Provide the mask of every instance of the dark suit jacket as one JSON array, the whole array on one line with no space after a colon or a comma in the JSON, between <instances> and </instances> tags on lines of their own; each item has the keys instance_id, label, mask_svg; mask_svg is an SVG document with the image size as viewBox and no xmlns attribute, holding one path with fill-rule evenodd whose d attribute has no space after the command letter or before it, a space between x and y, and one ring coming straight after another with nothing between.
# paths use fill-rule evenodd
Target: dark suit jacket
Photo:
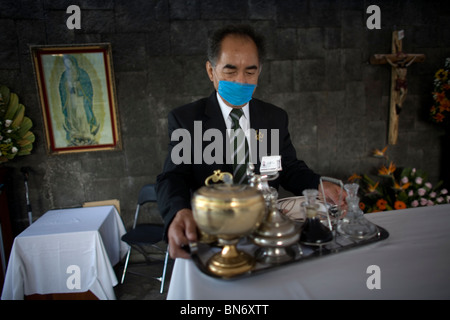
<instances>
[{"instance_id":1,"label":"dark suit jacket","mask_svg":"<svg viewBox=\"0 0 450 320\"><path fill-rule=\"evenodd\" d=\"M187 130L191 135L192 139L191 154L191 163L174 165L171 156L172 150L180 141L173 141L169 143L168 155L164 164L163 172L157 178L157 184L158 206L165 223L166 230L176 213L183 208L191 208L191 193L204 185L205 179L219 169L223 172L232 172L232 166L224 159L221 163L207 164L194 164L195 143L194 138L194 121L201 121L203 134L206 130L213 128L220 130L226 140L226 127L215 92L211 96L177 108L169 113L168 120L169 138L175 130L182 128ZM256 99L252 99L249 104L251 128L256 130L267 129L268 133L272 129L279 129L279 151L282 161L282 170L278 179L269 184L277 189L280 185L285 189L297 195L301 195L302 190L309 188L318 188L320 176L310 170L304 162L297 159L296 152L292 144L288 130L288 115L283 109ZM262 138L267 140L267 151L270 155L272 142L271 135L267 134ZM197 142L197 148L201 145L201 151L212 142L203 140L199 146ZM255 173L259 173L260 157L255 166ZM224 148L227 142L223 141Z\"/></svg>"}]
</instances>

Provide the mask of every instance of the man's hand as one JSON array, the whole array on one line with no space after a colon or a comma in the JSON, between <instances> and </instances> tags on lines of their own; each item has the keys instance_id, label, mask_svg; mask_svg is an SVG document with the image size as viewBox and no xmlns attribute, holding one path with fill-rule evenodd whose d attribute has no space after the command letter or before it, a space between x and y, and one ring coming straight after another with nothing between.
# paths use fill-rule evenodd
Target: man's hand
<instances>
[{"instance_id":1,"label":"man's hand","mask_svg":"<svg viewBox=\"0 0 450 320\"><path fill-rule=\"evenodd\" d=\"M331 182L325 181L323 181L323 185L325 194L327 199L327 202L331 202L336 205L340 206L342 208L346 208L346 203L345 199L347 195L346 191L344 189L339 203L339 197L341 190L340 186ZM319 186L319 198L323 200L322 197L322 191L320 185Z\"/></svg>"},{"instance_id":2,"label":"man's hand","mask_svg":"<svg viewBox=\"0 0 450 320\"><path fill-rule=\"evenodd\" d=\"M197 229L195 221L193 217L192 210L188 209L183 209L178 211L171 223L168 230L169 251L171 258L182 258L189 259L190 255L184 250L181 247L197 240Z\"/></svg>"}]
</instances>

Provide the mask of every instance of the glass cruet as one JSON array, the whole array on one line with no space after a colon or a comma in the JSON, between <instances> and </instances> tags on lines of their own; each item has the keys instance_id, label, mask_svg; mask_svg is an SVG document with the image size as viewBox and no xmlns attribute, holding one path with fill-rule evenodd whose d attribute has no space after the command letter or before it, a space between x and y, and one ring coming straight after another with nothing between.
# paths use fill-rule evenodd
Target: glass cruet
<instances>
[{"instance_id":1,"label":"glass cruet","mask_svg":"<svg viewBox=\"0 0 450 320\"><path fill-rule=\"evenodd\" d=\"M346 200L348 208L347 212L343 220L339 223L338 232L343 235L356 239L368 239L374 236L378 231L378 227L365 218L363 211L359 207L359 202L358 191L359 185L355 183L345 184L344 188L347 192Z\"/></svg>"},{"instance_id":2,"label":"glass cruet","mask_svg":"<svg viewBox=\"0 0 450 320\"><path fill-rule=\"evenodd\" d=\"M330 242L333 238L332 232L322 223L318 215L318 211L320 207L316 201L318 194L318 190L312 189L307 189L303 191L303 195L305 196L305 200L302 204L302 209L305 214L306 218L301 231L300 242L309 245L321 245Z\"/></svg>"}]
</instances>

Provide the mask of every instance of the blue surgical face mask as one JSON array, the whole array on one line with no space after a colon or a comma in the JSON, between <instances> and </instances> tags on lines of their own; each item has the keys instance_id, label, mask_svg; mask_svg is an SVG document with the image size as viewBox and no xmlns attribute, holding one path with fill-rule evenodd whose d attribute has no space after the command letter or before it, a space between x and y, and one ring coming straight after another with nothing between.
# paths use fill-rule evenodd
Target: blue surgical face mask
<instances>
[{"instance_id":1,"label":"blue surgical face mask","mask_svg":"<svg viewBox=\"0 0 450 320\"><path fill-rule=\"evenodd\" d=\"M252 99L252 95L256 87L256 84L250 84L240 83L222 80L220 80L218 87L218 92L221 97L229 103L234 106L239 106L243 105L247 103Z\"/></svg>"}]
</instances>

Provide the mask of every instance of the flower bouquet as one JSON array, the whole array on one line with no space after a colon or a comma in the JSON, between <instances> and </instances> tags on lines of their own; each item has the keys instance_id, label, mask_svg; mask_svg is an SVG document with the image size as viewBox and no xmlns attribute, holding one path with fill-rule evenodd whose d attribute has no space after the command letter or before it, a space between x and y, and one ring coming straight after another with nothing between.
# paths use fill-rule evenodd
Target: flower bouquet
<instances>
[{"instance_id":1,"label":"flower bouquet","mask_svg":"<svg viewBox=\"0 0 450 320\"><path fill-rule=\"evenodd\" d=\"M438 70L435 75L433 97L434 103L430 110L431 120L436 123L445 125L446 126L450 126L450 64L450 58L447 58L445 62L444 68Z\"/></svg>"},{"instance_id":2,"label":"flower bouquet","mask_svg":"<svg viewBox=\"0 0 450 320\"><path fill-rule=\"evenodd\" d=\"M0 162L6 162L13 159L17 155L26 155L30 154L35 140L35 136L30 130L32 126L32 121L24 115L25 111L24 105L19 103L18 96L10 91L7 87L0 85Z\"/></svg>"},{"instance_id":3,"label":"flower bouquet","mask_svg":"<svg viewBox=\"0 0 450 320\"><path fill-rule=\"evenodd\" d=\"M428 175L424 171L413 168L405 168L399 171L393 161L389 162L386 154L387 146L382 150L374 150L373 156L385 159L385 164L380 167L376 178L371 178L368 174L359 175L355 173L349 179L349 181L358 183L360 187L360 208L366 213L400 209L423 206L429 206L439 204L450 203L450 196L447 189L441 187L442 181L435 185L428 181Z\"/></svg>"}]
</instances>

